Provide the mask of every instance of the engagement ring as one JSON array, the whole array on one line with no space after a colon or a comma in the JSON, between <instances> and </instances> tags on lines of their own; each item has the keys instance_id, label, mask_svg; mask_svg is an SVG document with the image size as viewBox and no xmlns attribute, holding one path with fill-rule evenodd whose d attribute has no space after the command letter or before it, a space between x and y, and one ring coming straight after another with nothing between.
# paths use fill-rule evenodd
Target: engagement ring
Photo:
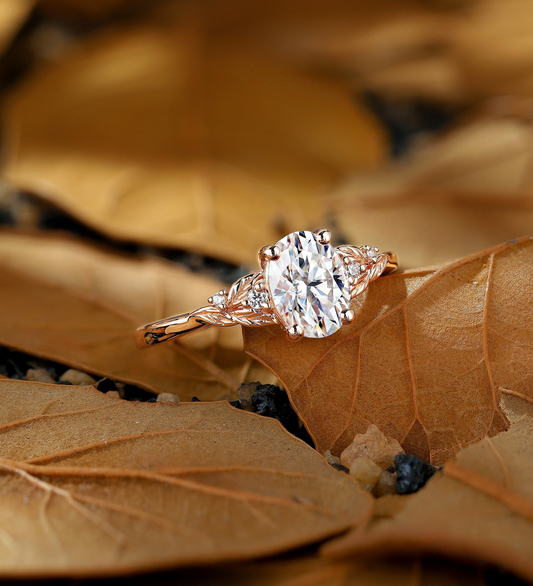
<instances>
[{"instance_id":1,"label":"engagement ring","mask_svg":"<svg viewBox=\"0 0 533 586\"><path fill-rule=\"evenodd\" d=\"M239 324L249 326L280 325L290 340L327 337L338 331L342 325L354 320L354 313L350 306L350 301L365 290L370 282L396 269L398 264L396 255L392 252L380 253L376 247L343 245L335 248L330 243L332 234L327 230L321 229L314 232L306 231L294 232L278 241L275 245L262 247L258 255L262 271L242 276L227 290L222 290L208 299L209 305L191 312L172 317L145 325L136 332L140 347L148 347L200 331L213 326L233 326Z\"/></svg>"}]
</instances>

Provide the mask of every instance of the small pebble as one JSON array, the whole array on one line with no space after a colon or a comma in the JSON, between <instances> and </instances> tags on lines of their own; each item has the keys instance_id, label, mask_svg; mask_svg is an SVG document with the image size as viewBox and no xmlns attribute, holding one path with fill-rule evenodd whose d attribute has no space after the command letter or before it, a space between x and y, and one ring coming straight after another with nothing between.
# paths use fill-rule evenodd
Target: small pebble
<instances>
[{"instance_id":1,"label":"small pebble","mask_svg":"<svg viewBox=\"0 0 533 586\"><path fill-rule=\"evenodd\" d=\"M59 381L64 381L69 382L74 385L88 386L96 384L96 380L92 377L86 373L75 369L69 369L60 376Z\"/></svg>"},{"instance_id":2,"label":"small pebble","mask_svg":"<svg viewBox=\"0 0 533 586\"><path fill-rule=\"evenodd\" d=\"M393 474L385 470L381 475L378 483L376 487L376 497L382 497L387 495L396 494L396 476Z\"/></svg>"},{"instance_id":3,"label":"small pebble","mask_svg":"<svg viewBox=\"0 0 533 586\"><path fill-rule=\"evenodd\" d=\"M241 408L246 411L253 412L252 397L261 383L257 382L250 383L246 383L241 385L237 390L238 397L240 401Z\"/></svg>"},{"instance_id":4,"label":"small pebble","mask_svg":"<svg viewBox=\"0 0 533 586\"><path fill-rule=\"evenodd\" d=\"M45 368L31 368L26 371L25 380L38 382L49 383L55 383L55 380L49 373Z\"/></svg>"},{"instance_id":5,"label":"small pebble","mask_svg":"<svg viewBox=\"0 0 533 586\"><path fill-rule=\"evenodd\" d=\"M106 395L106 396L117 399L120 399L120 396L118 391L108 391L109 392L105 393Z\"/></svg>"},{"instance_id":6,"label":"small pebble","mask_svg":"<svg viewBox=\"0 0 533 586\"><path fill-rule=\"evenodd\" d=\"M268 384L263 385L259 384L251 398L252 405L255 412L262 416L271 417L279 420L284 427L290 432L296 434L299 430L299 420L292 408L286 392L274 385Z\"/></svg>"},{"instance_id":7,"label":"small pebble","mask_svg":"<svg viewBox=\"0 0 533 586\"><path fill-rule=\"evenodd\" d=\"M348 474L350 473L350 470L341 464L332 463L331 466L337 470Z\"/></svg>"},{"instance_id":8,"label":"small pebble","mask_svg":"<svg viewBox=\"0 0 533 586\"><path fill-rule=\"evenodd\" d=\"M398 441L385 435L376 425L371 424L365 433L356 435L350 445L341 453L341 463L345 466L350 467L351 462L356 458L363 456L369 458L381 468L385 469L394 463L395 456L400 453L404 453L402 448Z\"/></svg>"},{"instance_id":9,"label":"small pebble","mask_svg":"<svg viewBox=\"0 0 533 586\"><path fill-rule=\"evenodd\" d=\"M201 402L199 398L195 396L193 396L190 401L191 402Z\"/></svg>"},{"instance_id":10,"label":"small pebble","mask_svg":"<svg viewBox=\"0 0 533 586\"><path fill-rule=\"evenodd\" d=\"M424 462L416 456L408 454L399 454L395 459L395 466L397 473L396 492L399 494L410 494L417 491L424 486L427 480L435 473L436 469L429 464Z\"/></svg>"},{"instance_id":11,"label":"small pebble","mask_svg":"<svg viewBox=\"0 0 533 586\"><path fill-rule=\"evenodd\" d=\"M330 450L326 450L328 451L324 452L323 456L329 464L333 466L336 465L341 465L341 461L339 457L335 456L332 455ZM342 467L346 468L348 467L344 466Z\"/></svg>"},{"instance_id":12,"label":"small pebble","mask_svg":"<svg viewBox=\"0 0 533 586\"><path fill-rule=\"evenodd\" d=\"M232 407L239 409L241 409L241 404L240 400L230 400L229 402Z\"/></svg>"},{"instance_id":13,"label":"small pebble","mask_svg":"<svg viewBox=\"0 0 533 586\"><path fill-rule=\"evenodd\" d=\"M382 469L370 459L365 456L354 459L351 463L349 470L351 475L357 480L363 489L370 491L376 486L380 479L382 473Z\"/></svg>"},{"instance_id":14,"label":"small pebble","mask_svg":"<svg viewBox=\"0 0 533 586\"><path fill-rule=\"evenodd\" d=\"M170 402L174 403L178 403L180 402L180 398L176 395L171 393L165 392L159 394L156 399L157 402L164 403Z\"/></svg>"}]
</instances>

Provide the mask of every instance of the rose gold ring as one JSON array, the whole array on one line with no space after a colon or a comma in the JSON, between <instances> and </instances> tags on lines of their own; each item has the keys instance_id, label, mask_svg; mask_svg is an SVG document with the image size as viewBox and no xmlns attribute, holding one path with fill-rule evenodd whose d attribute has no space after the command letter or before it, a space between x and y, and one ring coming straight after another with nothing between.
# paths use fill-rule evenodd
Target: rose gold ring
<instances>
[{"instance_id":1,"label":"rose gold ring","mask_svg":"<svg viewBox=\"0 0 533 586\"><path fill-rule=\"evenodd\" d=\"M215 326L227 327L239 324L249 326L280 325L290 340L327 337L339 330L343 323L350 323L354 318L354 312L350 307L350 300L365 291L370 282L397 269L398 263L396 255L392 252L380 253L376 247L343 245L335 248L330 243L332 234L327 230L321 229L314 232L306 231L294 232L278 241L275 245L263 247L258 254L262 271L242 276L227 290L222 290L208 299L209 305L193 311L148 324L137 330L137 339L140 347L144 348L172 340Z\"/></svg>"}]
</instances>

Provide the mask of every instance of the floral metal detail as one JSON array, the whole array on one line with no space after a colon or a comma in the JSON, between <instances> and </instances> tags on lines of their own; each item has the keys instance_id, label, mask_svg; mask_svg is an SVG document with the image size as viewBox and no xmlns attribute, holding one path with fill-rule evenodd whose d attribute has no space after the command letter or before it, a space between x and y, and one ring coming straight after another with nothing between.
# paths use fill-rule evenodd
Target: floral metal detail
<instances>
[{"instance_id":1,"label":"floral metal detail","mask_svg":"<svg viewBox=\"0 0 533 586\"><path fill-rule=\"evenodd\" d=\"M275 246L263 248L258 255L264 270L241 277L227 290L222 290L209 298L209 305L196 310L149 324L139 329L137 335L140 347L150 346L177 338L214 326L259 326L279 324L291 340L303 337L322 337L333 334L341 324L327 324L317 321L316 327L305 319L327 320L333 321L333 310L344 323L353 320L353 310L349 308L349 301L365 291L370 282L378 278L385 271L390 272L396 269L397 259L393 253L380 253L376 247L343 245L333 249L329 244L332 235L324 229L313 233L305 232L294 233L279 241ZM287 273L288 292L286 296L289 301L296 295L289 286L297 287L300 318L287 320L287 307L275 307L270 286L276 286L277 280L284 275L284 267L279 265L283 252L293 241L294 249L287 257L293 265L292 274ZM303 315L305 303L311 304L316 317ZM277 263L276 268L280 276L268 273L268 263ZM276 303L288 303L281 294ZM330 313L319 316L321 306ZM265 282L265 272L273 282ZM327 303L333 304L328 310ZM304 267L307 261L309 268ZM312 243L314 237L317 244Z\"/></svg>"}]
</instances>

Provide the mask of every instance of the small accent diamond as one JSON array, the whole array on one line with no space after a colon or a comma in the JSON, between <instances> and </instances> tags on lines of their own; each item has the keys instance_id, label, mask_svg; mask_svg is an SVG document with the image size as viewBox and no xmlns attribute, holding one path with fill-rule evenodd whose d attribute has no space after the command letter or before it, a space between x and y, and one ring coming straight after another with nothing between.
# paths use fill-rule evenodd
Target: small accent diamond
<instances>
[{"instance_id":1,"label":"small accent diamond","mask_svg":"<svg viewBox=\"0 0 533 586\"><path fill-rule=\"evenodd\" d=\"M264 291L257 291L252 289L248 294L248 299L250 306L254 309L261 309L264 304L268 304L269 300L268 292Z\"/></svg>"},{"instance_id":2,"label":"small accent diamond","mask_svg":"<svg viewBox=\"0 0 533 586\"><path fill-rule=\"evenodd\" d=\"M226 298L225 296L218 293L214 295L213 294L212 301L213 305L214 305L221 308L225 307L226 303Z\"/></svg>"},{"instance_id":3,"label":"small accent diamond","mask_svg":"<svg viewBox=\"0 0 533 586\"><path fill-rule=\"evenodd\" d=\"M380 250L376 247L372 247L368 245L366 245L362 247L362 248L370 259L375 259L378 255Z\"/></svg>"},{"instance_id":4,"label":"small accent diamond","mask_svg":"<svg viewBox=\"0 0 533 586\"><path fill-rule=\"evenodd\" d=\"M360 276L361 272L361 266L358 262L354 261L351 261L348 265L347 267L349 275L356 278Z\"/></svg>"}]
</instances>

